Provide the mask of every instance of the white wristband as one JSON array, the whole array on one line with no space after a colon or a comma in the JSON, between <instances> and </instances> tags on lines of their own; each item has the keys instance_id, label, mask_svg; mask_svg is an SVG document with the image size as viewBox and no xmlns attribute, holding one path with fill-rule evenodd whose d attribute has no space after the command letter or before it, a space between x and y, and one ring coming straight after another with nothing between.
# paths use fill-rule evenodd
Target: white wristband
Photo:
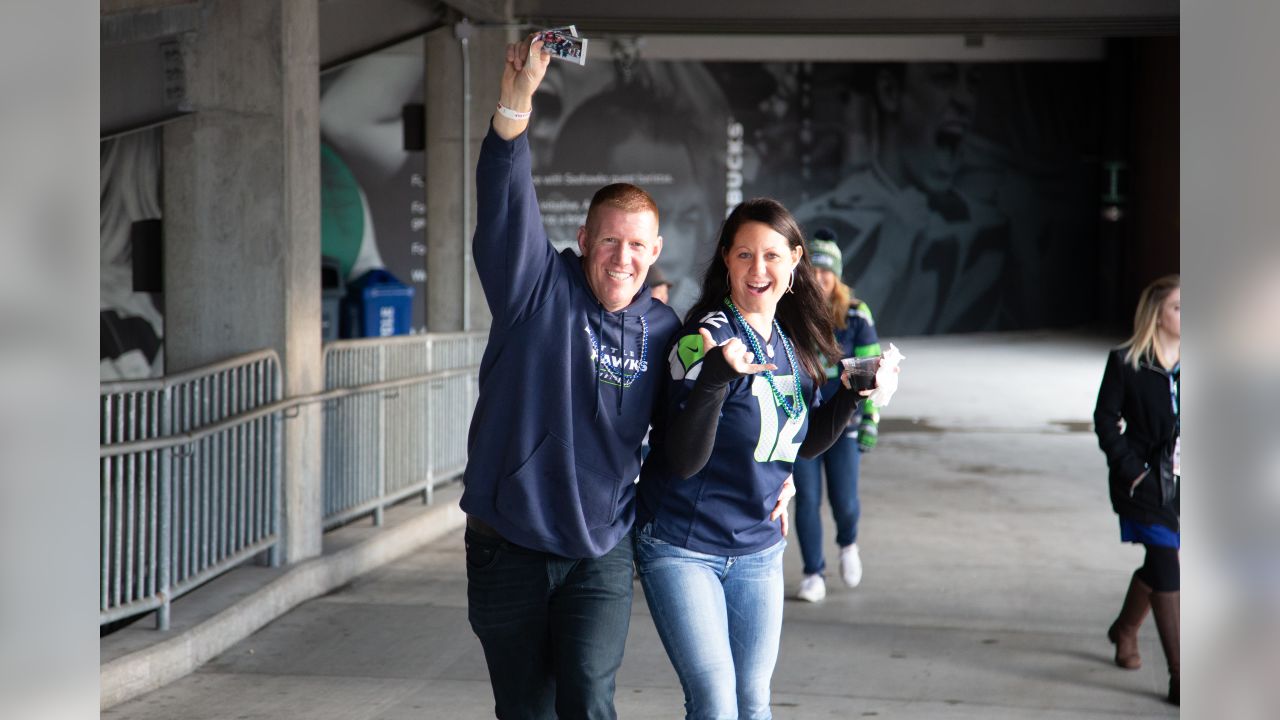
<instances>
[{"instance_id":1,"label":"white wristband","mask_svg":"<svg viewBox=\"0 0 1280 720\"><path fill-rule=\"evenodd\" d=\"M522 112L514 110L505 106L500 101L497 106L497 113L502 116L515 121L526 120L531 116L531 110Z\"/></svg>"}]
</instances>

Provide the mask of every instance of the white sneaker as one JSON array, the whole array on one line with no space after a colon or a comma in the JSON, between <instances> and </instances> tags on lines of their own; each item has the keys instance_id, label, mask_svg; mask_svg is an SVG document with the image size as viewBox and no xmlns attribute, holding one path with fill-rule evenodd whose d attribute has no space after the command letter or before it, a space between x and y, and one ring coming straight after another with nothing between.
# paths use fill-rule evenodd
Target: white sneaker
<instances>
[{"instance_id":1,"label":"white sneaker","mask_svg":"<svg viewBox=\"0 0 1280 720\"><path fill-rule=\"evenodd\" d=\"M809 602L817 602L823 600L826 594L826 590L824 578L821 574L807 574L802 580L797 596L800 599Z\"/></svg>"},{"instance_id":2,"label":"white sneaker","mask_svg":"<svg viewBox=\"0 0 1280 720\"><path fill-rule=\"evenodd\" d=\"M862 579L863 570L858 548L856 543L842 548L840 554L840 567L842 580L849 587L857 587Z\"/></svg>"}]
</instances>

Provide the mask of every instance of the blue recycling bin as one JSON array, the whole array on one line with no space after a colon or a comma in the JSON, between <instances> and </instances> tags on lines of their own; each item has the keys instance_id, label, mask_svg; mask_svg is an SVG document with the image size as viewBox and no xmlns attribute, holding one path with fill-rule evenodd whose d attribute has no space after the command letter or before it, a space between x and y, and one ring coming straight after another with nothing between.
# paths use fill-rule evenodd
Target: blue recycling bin
<instances>
[{"instance_id":1,"label":"blue recycling bin","mask_svg":"<svg viewBox=\"0 0 1280 720\"><path fill-rule=\"evenodd\" d=\"M398 280L387 270L373 268L348 285L342 337L378 337L409 334L411 330L411 320L414 289Z\"/></svg>"}]
</instances>

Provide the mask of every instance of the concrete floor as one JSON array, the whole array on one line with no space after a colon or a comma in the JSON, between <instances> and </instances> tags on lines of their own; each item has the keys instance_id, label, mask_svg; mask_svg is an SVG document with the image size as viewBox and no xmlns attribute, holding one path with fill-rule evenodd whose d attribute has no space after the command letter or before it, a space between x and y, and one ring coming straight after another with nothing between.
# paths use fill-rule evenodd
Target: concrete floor
<instances>
[{"instance_id":1,"label":"concrete floor","mask_svg":"<svg viewBox=\"0 0 1280 720\"><path fill-rule=\"evenodd\" d=\"M902 388L885 415L879 448L864 458L861 488L863 514L858 536L866 573L861 587L849 589L830 576L828 598L820 604L787 601L780 659L772 682L775 718L1050 718L1175 717L1178 711L1162 702L1167 670L1150 620L1140 635L1144 668L1129 673L1111 665L1111 647L1104 636L1142 551L1122 545L1106 498L1105 464L1089 425L1108 340L1071 335L1032 333L903 339ZM482 652L466 621L464 564L460 531L366 575L328 596L303 604L179 681L103 712L102 718L146 720L223 718L396 719L492 717L492 701ZM637 583L632 626L615 702L621 718L681 718L683 694L657 637ZM794 594L801 573L797 543L787 549L788 594ZM827 527L828 563L834 567L833 528Z\"/></svg>"}]
</instances>

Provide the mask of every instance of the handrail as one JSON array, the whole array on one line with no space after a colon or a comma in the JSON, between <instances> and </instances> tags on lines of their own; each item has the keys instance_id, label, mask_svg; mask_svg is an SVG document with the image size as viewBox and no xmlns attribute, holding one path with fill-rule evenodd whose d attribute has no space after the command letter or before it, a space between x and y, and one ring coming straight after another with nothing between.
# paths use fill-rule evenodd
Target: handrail
<instances>
[{"instance_id":1,"label":"handrail","mask_svg":"<svg viewBox=\"0 0 1280 720\"><path fill-rule=\"evenodd\" d=\"M430 505L435 486L462 473L466 460L465 448L469 412L459 413L457 409L474 407L479 364L487 332L431 333L374 340L350 340L326 344L323 355L327 389L344 387L376 392L326 404L324 420L324 524L327 529L370 514L376 527L383 523L385 508L418 493ZM403 382L398 388L390 379Z\"/></svg>"},{"instance_id":2,"label":"handrail","mask_svg":"<svg viewBox=\"0 0 1280 720\"><path fill-rule=\"evenodd\" d=\"M328 401L348 396L370 393L397 387L446 379L471 374L478 366L439 371L360 386L340 388L295 397L262 406L246 413L230 416L216 423L190 432L158 438L105 445L100 445L100 458L151 451L189 444L239 424L304 405Z\"/></svg>"},{"instance_id":3,"label":"handrail","mask_svg":"<svg viewBox=\"0 0 1280 720\"><path fill-rule=\"evenodd\" d=\"M262 349L219 361L212 364L157 378L133 380L120 380L100 383L100 395L125 392L160 391L225 370L233 369L253 361L274 360L279 366L279 354L273 349Z\"/></svg>"},{"instance_id":4,"label":"handrail","mask_svg":"<svg viewBox=\"0 0 1280 720\"><path fill-rule=\"evenodd\" d=\"M281 559L281 413L264 410L281 402L283 381L278 352L266 348L161 378L100 383L100 550L99 619L101 625L155 609L158 629L168 629L172 599L264 551L273 566ZM187 443L188 451L163 450Z\"/></svg>"},{"instance_id":5,"label":"handrail","mask_svg":"<svg viewBox=\"0 0 1280 720\"><path fill-rule=\"evenodd\" d=\"M373 347L422 342L423 334L411 335L344 339L327 341L324 345L324 351L337 350L356 347ZM427 334L434 340L447 340L478 336L477 330L465 331L433 332Z\"/></svg>"},{"instance_id":6,"label":"handrail","mask_svg":"<svg viewBox=\"0 0 1280 720\"><path fill-rule=\"evenodd\" d=\"M255 351L162 378L100 383L100 625L155 610L158 630L168 629L172 599L264 552L273 567L282 560L284 423L300 416L300 408L322 402L325 412L304 421L322 430L323 526L327 529L370 513L380 526L385 508L418 493L429 505L435 485L463 473L467 416L456 409L474 407L480 355L486 337L475 331L337 341L322 346L326 384L316 392L286 398L280 356L273 348Z\"/></svg>"}]
</instances>

